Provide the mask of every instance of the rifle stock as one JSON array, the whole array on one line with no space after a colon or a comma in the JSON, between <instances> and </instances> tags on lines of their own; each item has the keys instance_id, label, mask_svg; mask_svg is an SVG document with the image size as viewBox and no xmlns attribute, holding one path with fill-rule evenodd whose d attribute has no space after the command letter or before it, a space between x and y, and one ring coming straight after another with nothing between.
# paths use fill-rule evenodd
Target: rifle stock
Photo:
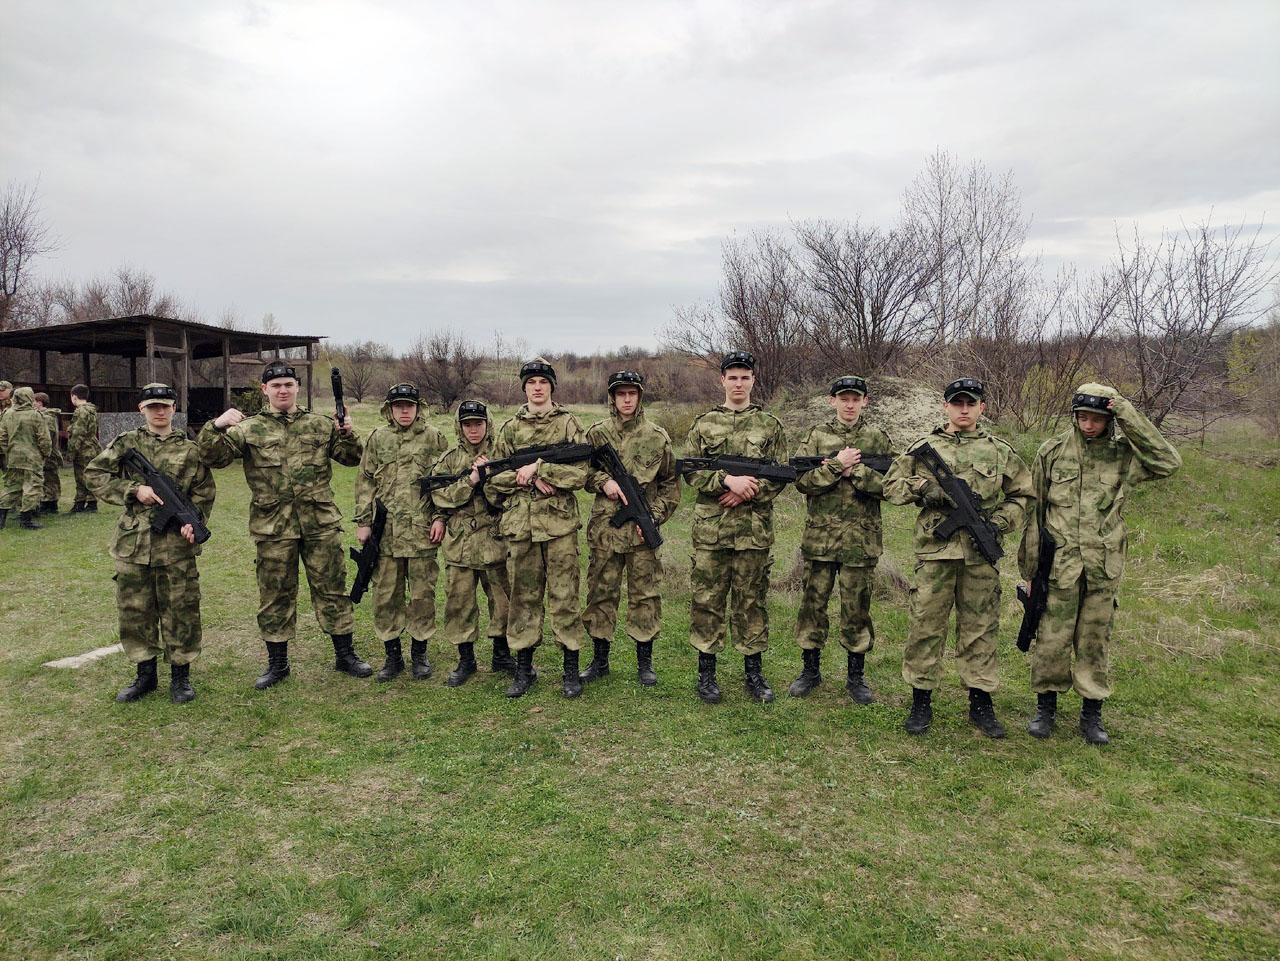
<instances>
[{"instance_id":1,"label":"rifle stock","mask_svg":"<svg viewBox=\"0 0 1280 961\"><path fill-rule=\"evenodd\" d=\"M923 443L909 453L927 468L954 505L945 518L933 531L933 535L940 540L947 540L958 530L963 529L967 531L975 547L987 562L995 566L1004 553L997 528L968 484L953 473L939 453L929 443Z\"/></svg>"},{"instance_id":2,"label":"rifle stock","mask_svg":"<svg viewBox=\"0 0 1280 961\"><path fill-rule=\"evenodd\" d=\"M799 473L806 473L822 466L824 461L833 460L840 451L836 450L828 454L795 456L789 459L788 465ZM882 475L887 473L894 459L894 455L862 452L860 463L872 470Z\"/></svg>"},{"instance_id":3,"label":"rifle stock","mask_svg":"<svg viewBox=\"0 0 1280 961\"><path fill-rule=\"evenodd\" d=\"M1032 641L1037 636L1040 622L1047 606L1047 597L1050 577L1056 552L1056 543L1045 527L1041 526L1039 530L1039 553L1037 567L1031 582L1031 591L1028 595L1022 583L1017 584L1016 592L1018 601L1022 604L1024 611L1016 643L1019 650L1025 653L1029 650Z\"/></svg>"},{"instance_id":4,"label":"rifle stock","mask_svg":"<svg viewBox=\"0 0 1280 961\"><path fill-rule=\"evenodd\" d=\"M610 526L620 528L629 523L638 525L646 548L655 549L663 543L659 528L643 489L632 475L627 470L619 454L610 443L594 448L593 461L599 469L606 471L621 489L625 501L610 519Z\"/></svg>"},{"instance_id":5,"label":"rifle stock","mask_svg":"<svg viewBox=\"0 0 1280 961\"><path fill-rule=\"evenodd\" d=\"M357 572L350 593L351 602L358 604L369 587L381 553L381 543L385 530L387 515L385 504L379 498L375 502L375 514L371 528L371 534L360 549L349 548L350 557L357 563Z\"/></svg>"},{"instance_id":6,"label":"rifle stock","mask_svg":"<svg viewBox=\"0 0 1280 961\"><path fill-rule=\"evenodd\" d=\"M196 544L204 544L212 535L203 520L203 515L171 479L157 468L138 449L132 449L122 456L121 465L132 471L148 486L154 489L164 504L155 505L151 515L151 526L154 532L160 533L170 526L179 533L188 523L192 526Z\"/></svg>"},{"instance_id":7,"label":"rifle stock","mask_svg":"<svg viewBox=\"0 0 1280 961\"><path fill-rule=\"evenodd\" d=\"M785 483L794 482L797 476L797 470L788 464L782 464L762 458L756 458L734 455L718 455L716 456L683 458L676 461L676 469L681 476L703 470L724 470L728 475L741 476L748 476Z\"/></svg>"}]
</instances>

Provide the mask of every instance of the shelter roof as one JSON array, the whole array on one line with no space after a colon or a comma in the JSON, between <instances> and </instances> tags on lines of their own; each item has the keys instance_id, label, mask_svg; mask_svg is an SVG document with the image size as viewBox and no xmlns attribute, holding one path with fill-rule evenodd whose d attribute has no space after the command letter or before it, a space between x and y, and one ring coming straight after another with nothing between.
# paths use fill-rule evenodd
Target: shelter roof
<instances>
[{"instance_id":1,"label":"shelter roof","mask_svg":"<svg viewBox=\"0 0 1280 961\"><path fill-rule=\"evenodd\" d=\"M191 356L196 359L222 356L224 340L228 341L231 355L281 350L315 344L325 336L273 334L237 330L188 321L149 315L123 317L0 332L0 347L131 357L142 357L147 355L147 328L153 327L158 346L172 346L175 338L186 332Z\"/></svg>"}]
</instances>

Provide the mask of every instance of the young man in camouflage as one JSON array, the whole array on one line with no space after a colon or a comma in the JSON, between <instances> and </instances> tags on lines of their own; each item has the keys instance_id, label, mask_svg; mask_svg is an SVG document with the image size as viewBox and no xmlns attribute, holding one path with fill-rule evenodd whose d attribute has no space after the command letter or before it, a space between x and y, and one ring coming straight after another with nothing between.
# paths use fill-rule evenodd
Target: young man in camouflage
<instances>
[{"instance_id":1,"label":"young man in camouflage","mask_svg":"<svg viewBox=\"0 0 1280 961\"><path fill-rule=\"evenodd\" d=\"M62 466L62 459L59 443L60 424L59 419L60 409L49 407L50 396L43 391L34 393L33 404L45 419L50 432L51 446L51 453L45 460L42 473L42 498L38 514L57 514L61 493L61 483L60 470Z\"/></svg>"},{"instance_id":2,"label":"young man in camouflage","mask_svg":"<svg viewBox=\"0 0 1280 961\"><path fill-rule=\"evenodd\" d=\"M580 632L577 533L581 523L574 491L584 486L588 470L587 462L554 464L540 460L519 469L500 472L487 480L484 494L503 508L499 528L507 547L507 565L511 592L507 634L508 642L517 659L516 672L506 696L521 697L538 678L532 663L534 649L541 643L544 618L543 593L557 644L563 651L562 694L575 698L583 692L579 671ZM519 377L527 402L498 430L493 459L503 458L520 449L533 446L585 443L585 433L575 416L552 400L557 376L552 366L540 357L521 366Z\"/></svg>"},{"instance_id":3,"label":"young man in camouflage","mask_svg":"<svg viewBox=\"0 0 1280 961\"><path fill-rule=\"evenodd\" d=\"M224 467L240 457L251 494L249 528L257 550L256 571L260 600L257 623L268 654L268 666L254 685L263 690L289 677L288 644L295 635L299 558L304 565L317 621L322 630L331 636L335 654L334 669L361 678L370 676L373 670L354 650L352 635L354 629L353 608L345 587L346 561L342 545L341 514L331 489L331 459L347 467L359 464L362 446L347 416L341 422L297 406L298 380L293 366L277 361L265 367L261 383L267 406L251 417L233 407L205 425L197 439L203 460L212 468Z\"/></svg>"},{"instance_id":4,"label":"young man in camouflage","mask_svg":"<svg viewBox=\"0 0 1280 961\"><path fill-rule=\"evenodd\" d=\"M47 421L34 406L34 392L28 386L13 390L11 406L0 415L0 450L5 462L5 480L3 493L0 497L0 529L5 528L10 511L16 509L20 512L21 528L39 530L42 526L35 519L43 495L43 469L52 449Z\"/></svg>"},{"instance_id":5,"label":"young man in camouflage","mask_svg":"<svg viewBox=\"0 0 1280 961\"><path fill-rule=\"evenodd\" d=\"M587 602L582 622L593 643L593 659L581 676L585 683L608 674L610 643L615 631L624 571L626 576L628 599L628 634L636 644L638 681L647 687L658 683L652 664L653 641L661 631L661 599L662 565L657 550L646 547L636 525L611 526L610 521L625 498L617 482L606 471L592 470L585 487L596 494L587 529L589 556ZM674 514L680 503L680 485L669 435L661 426L648 422L642 406L643 376L630 370L613 373L606 383L611 416L588 427L586 440L594 446L612 444L627 470L646 494L656 524L663 524Z\"/></svg>"},{"instance_id":6,"label":"young man in camouflage","mask_svg":"<svg viewBox=\"0 0 1280 961\"><path fill-rule=\"evenodd\" d=\"M775 698L762 672L762 654L768 647L767 597L771 563L770 550L774 542L772 506L784 483L719 471L692 472L687 483L697 491L692 530L690 644L699 651L698 695L705 703L719 703L721 694L716 675L717 654L724 648L726 636L726 609L731 609L734 648L744 655L744 685L755 700L766 703ZM696 418L686 441L690 456L738 455L777 461L786 456L784 430L778 419L750 400L755 383L755 357L741 349L727 354L720 365L725 402Z\"/></svg>"},{"instance_id":7,"label":"young man in camouflage","mask_svg":"<svg viewBox=\"0 0 1280 961\"><path fill-rule=\"evenodd\" d=\"M796 456L832 455L819 468L798 475L796 487L807 499L806 522L801 547L804 563L804 586L796 627L796 641L802 651L803 670L789 688L790 696L805 696L821 682L820 661L829 628L827 605L837 578L840 585L840 640L847 653L847 690L854 703L871 704L875 698L864 677L865 655L873 649L874 633L870 615L873 573L882 551L881 501L883 476L862 463L862 454L891 454L891 440L882 430L861 419L869 399L865 378L849 374L832 381L829 400L835 414L827 421L811 428L796 450Z\"/></svg>"},{"instance_id":8,"label":"young man in camouflage","mask_svg":"<svg viewBox=\"0 0 1280 961\"><path fill-rule=\"evenodd\" d=\"M391 681L405 668L400 637L407 624L411 639L411 659L413 678L423 680L432 676L426 647L436 628L435 595L438 574L437 547L444 534L444 520L435 517L430 499L422 494L418 479L433 472L433 466L446 447L443 435L426 421L417 387L403 382L390 387L380 411L387 423L374 429L365 442L355 486L356 539L363 545L372 533L376 501L381 501L387 512L377 565L371 582L376 636L385 644L386 660L376 680Z\"/></svg>"},{"instance_id":9,"label":"young man in camouflage","mask_svg":"<svg viewBox=\"0 0 1280 961\"><path fill-rule=\"evenodd\" d=\"M84 470L88 463L93 460L102 449L98 436L98 412L96 406L88 401L89 389L85 384L77 384L70 389L73 412L68 432L68 453L71 458L75 483L75 499L70 513L97 512L97 503L84 481Z\"/></svg>"},{"instance_id":10,"label":"young man in camouflage","mask_svg":"<svg viewBox=\"0 0 1280 961\"><path fill-rule=\"evenodd\" d=\"M1125 562L1127 535L1123 512L1128 489L1135 484L1172 475L1181 465L1180 455L1143 414L1111 387L1087 382L1077 390L1072 400L1072 427L1042 444L1032 465L1032 476L1039 507L1028 521L1019 552L1020 569L1029 586L1039 563L1039 528L1044 527L1055 543L1046 607L1031 654L1031 688L1037 695L1037 711L1026 730L1037 738L1049 738L1054 727L1058 694L1074 687L1083 699L1079 730L1090 744L1107 744L1109 739L1101 721L1101 702L1111 694L1108 648L1118 589Z\"/></svg>"},{"instance_id":11,"label":"young man in camouflage","mask_svg":"<svg viewBox=\"0 0 1280 961\"><path fill-rule=\"evenodd\" d=\"M956 613L955 659L960 676L969 689L970 721L990 738L1003 738L1006 732L994 713L991 696L997 686L996 667L997 635L1001 595L998 570L978 553L967 530L958 529L945 541L934 536L934 531L945 519L952 504L931 472L910 455L922 443L929 443L956 476L967 483L1002 535L1019 528L1035 500L1029 470L1010 445L986 431L979 421L985 408L983 383L967 376L946 385L943 406L948 422L911 445L892 465L883 484L885 498L896 505L922 504L914 532L916 567L911 594L909 635L903 661L903 678L913 689L913 705L905 725L908 733L923 734L932 721L931 693L940 683L948 622L953 606Z\"/></svg>"},{"instance_id":12,"label":"young man in camouflage","mask_svg":"<svg viewBox=\"0 0 1280 961\"><path fill-rule=\"evenodd\" d=\"M10 407L12 403L13 384L6 380L0 380L0 414Z\"/></svg>"},{"instance_id":13,"label":"young man in camouflage","mask_svg":"<svg viewBox=\"0 0 1280 961\"><path fill-rule=\"evenodd\" d=\"M156 491L122 468L122 458L135 449L180 489L207 521L215 499L215 484L194 443L182 432L171 428L177 395L169 385L147 384L138 395L145 426L119 434L85 469L86 483L106 502L124 506L109 553L114 560L120 639L126 656L136 667L136 678L115 697L118 702L132 702L157 689L157 657L163 656L171 668L170 694L174 703L186 703L196 696L190 680L190 667L201 651L200 589L196 558L201 552L191 524L157 533L150 527L155 506L164 503Z\"/></svg>"}]
</instances>

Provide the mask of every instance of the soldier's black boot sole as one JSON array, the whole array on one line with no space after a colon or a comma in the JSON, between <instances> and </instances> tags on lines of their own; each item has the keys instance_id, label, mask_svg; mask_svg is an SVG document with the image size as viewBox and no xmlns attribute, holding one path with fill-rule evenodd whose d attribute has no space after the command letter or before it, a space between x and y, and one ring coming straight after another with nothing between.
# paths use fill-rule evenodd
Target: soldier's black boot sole
<instances>
[{"instance_id":1,"label":"soldier's black boot sole","mask_svg":"<svg viewBox=\"0 0 1280 961\"><path fill-rule=\"evenodd\" d=\"M491 669L493 673L505 673L514 676L517 669L517 662L511 653L505 636L493 637L493 650L491 662Z\"/></svg>"},{"instance_id":2,"label":"soldier's black boot sole","mask_svg":"<svg viewBox=\"0 0 1280 961\"><path fill-rule=\"evenodd\" d=\"M722 697L716 675L716 655L699 652L699 672L696 687L696 691L701 700L709 704L716 704L720 702Z\"/></svg>"},{"instance_id":3,"label":"soldier's black boot sole","mask_svg":"<svg viewBox=\"0 0 1280 961\"><path fill-rule=\"evenodd\" d=\"M411 639L411 663L412 675L415 680L424 680L431 677L433 669L427 658L427 641L423 640ZM474 658L472 662L474 673Z\"/></svg>"},{"instance_id":4,"label":"soldier's black boot sole","mask_svg":"<svg viewBox=\"0 0 1280 961\"><path fill-rule=\"evenodd\" d=\"M566 648L563 653L562 693L566 698L575 698L581 696L583 689L583 683L578 669L579 661L579 651L571 650Z\"/></svg>"},{"instance_id":5,"label":"soldier's black boot sole","mask_svg":"<svg viewBox=\"0 0 1280 961\"><path fill-rule=\"evenodd\" d=\"M6 527L9 513L9 509L0 509L0 530L2 530Z\"/></svg>"},{"instance_id":6,"label":"soldier's black boot sole","mask_svg":"<svg viewBox=\"0 0 1280 961\"><path fill-rule=\"evenodd\" d=\"M76 514L84 512L84 507L83 502L78 501L73 503L73 505L68 514Z\"/></svg>"},{"instance_id":7,"label":"soldier's black boot sole","mask_svg":"<svg viewBox=\"0 0 1280 961\"><path fill-rule=\"evenodd\" d=\"M389 682L395 679L404 669L403 655L401 641L397 639L384 642L386 657L383 667L378 671L376 678L377 682Z\"/></svg>"},{"instance_id":8,"label":"soldier's black boot sole","mask_svg":"<svg viewBox=\"0 0 1280 961\"><path fill-rule=\"evenodd\" d=\"M1050 737L1054 729L1055 724L1057 700L1057 692L1041 692L1037 696L1037 708L1036 712L1026 729L1029 734L1040 739L1046 739Z\"/></svg>"},{"instance_id":9,"label":"soldier's black boot sole","mask_svg":"<svg viewBox=\"0 0 1280 961\"><path fill-rule=\"evenodd\" d=\"M534 648L530 647L517 651L515 659L516 663L515 672L511 685L506 689L506 696L511 698L523 696L537 680L537 673L533 668L532 664Z\"/></svg>"},{"instance_id":10,"label":"soldier's black boot sole","mask_svg":"<svg viewBox=\"0 0 1280 961\"><path fill-rule=\"evenodd\" d=\"M170 690L171 700L176 704L182 704L190 702L195 698L196 694L190 679L190 664L173 664L171 668L171 679Z\"/></svg>"},{"instance_id":11,"label":"soldier's black boot sole","mask_svg":"<svg viewBox=\"0 0 1280 961\"><path fill-rule=\"evenodd\" d=\"M988 737L994 739L1003 739L1006 735L1006 730L996 717L989 692L974 688L969 688L970 708L969 717L972 724Z\"/></svg>"},{"instance_id":12,"label":"soldier's black boot sole","mask_svg":"<svg viewBox=\"0 0 1280 961\"><path fill-rule=\"evenodd\" d=\"M98 509L97 503L95 500L90 502L86 502L84 509L84 512L92 512L96 513Z\"/></svg>"},{"instance_id":13,"label":"soldier's black boot sole","mask_svg":"<svg viewBox=\"0 0 1280 961\"><path fill-rule=\"evenodd\" d=\"M652 667L652 657L653 641L647 642L636 642L637 666L637 677L640 684L644 686L655 686L658 682L658 678Z\"/></svg>"},{"instance_id":14,"label":"soldier's black boot sole","mask_svg":"<svg viewBox=\"0 0 1280 961\"><path fill-rule=\"evenodd\" d=\"M119 692L115 698L116 703L126 703L136 701L156 690L157 686L157 667L156 661L154 657L136 664L136 676L133 682Z\"/></svg>"},{"instance_id":15,"label":"soldier's black boot sole","mask_svg":"<svg viewBox=\"0 0 1280 961\"><path fill-rule=\"evenodd\" d=\"M904 725L907 732L911 734L924 734L930 726L933 718L931 703L931 690L917 688L913 688L913 694L912 707Z\"/></svg>"},{"instance_id":16,"label":"soldier's black boot sole","mask_svg":"<svg viewBox=\"0 0 1280 961\"><path fill-rule=\"evenodd\" d=\"M268 663L266 669L254 682L255 689L264 690L273 686L290 676L291 670L287 655L288 642L267 642Z\"/></svg>"},{"instance_id":17,"label":"soldier's black boot sole","mask_svg":"<svg viewBox=\"0 0 1280 961\"><path fill-rule=\"evenodd\" d=\"M802 670L800 674L789 686L788 693L790 697L803 697L807 695L821 683L820 663L821 649L814 648L812 649L802 649Z\"/></svg>"},{"instance_id":18,"label":"soldier's black boot sole","mask_svg":"<svg viewBox=\"0 0 1280 961\"><path fill-rule=\"evenodd\" d=\"M43 525L35 521L36 511L20 512L20 528L23 529L35 530L42 529Z\"/></svg>"},{"instance_id":19,"label":"soldier's black boot sole","mask_svg":"<svg viewBox=\"0 0 1280 961\"><path fill-rule=\"evenodd\" d=\"M845 687L851 699L859 705L869 705L875 701L874 694L865 681L864 676L865 654L848 652L847 657L847 677Z\"/></svg>"},{"instance_id":20,"label":"soldier's black boot sole","mask_svg":"<svg viewBox=\"0 0 1280 961\"><path fill-rule=\"evenodd\" d=\"M39 514L57 514L59 511L57 500L42 502L38 511Z\"/></svg>"},{"instance_id":21,"label":"soldier's black boot sole","mask_svg":"<svg viewBox=\"0 0 1280 961\"><path fill-rule=\"evenodd\" d=\"M446 685L450 687L458 687L465 683L478 670L474 655L474 642L466 642L458 645L458 664L452 672L446 677Z\"/></svg>"},{"instance_id":22,"label":"soldier's black boot sole","mask_svg":"<svg viewBox=\"0 0 1280 961\"><path fill-rule=\"evenodd\" d=\"M581 673L581 681L585 684L610 674L609 660L610 644L608 640L592 638L593 646L593 659Z\"/></svg>"},{"instance_id":23,"label":"soldier's black boot sole","mask_svg":"<svg viewBox=\"0 0 1280 961\"><path fill-rule=\"evenodd\" d=\"M1102 725L1101 714L1102 700L1086 699L1083 702L1080 720L1080 730L1082 735L1087 742L1094 745L1105 745L1109 743L1109 736Z\"/></svg>"},{"instance_id":24,"label":"soldier's black boot sole","mask_svg":"<svg viewBox=\"0 0 1280 961\"><path fill-rule=\"evenodd\" d=\"M774 699L774 694L764 677L762 671L762 654L758 653L744 656L744 684L753 699L760 703L771 703Z\"/></svg>"},{"instance_id":25,"label":"soldier's black boot sole","mask_svg":"<svg viewBox=\"0 0 1280 961\"><path fill-rule=\"evenodd\" d=\"M331 634L335 655L334 670L356 678L366 678L373 675L373 668L355 652L351 634Z\"/></svg>"}]
</instances>

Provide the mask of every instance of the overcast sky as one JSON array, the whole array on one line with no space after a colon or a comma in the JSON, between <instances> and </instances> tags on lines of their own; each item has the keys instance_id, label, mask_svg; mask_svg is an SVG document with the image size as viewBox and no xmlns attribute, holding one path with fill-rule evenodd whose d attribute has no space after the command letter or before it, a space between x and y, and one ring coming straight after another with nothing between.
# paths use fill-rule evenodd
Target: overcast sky
<instances>
[{"instance_id":1,"label":"overcast sky","mask_svg":"<svg viewBox=\"0 0 1280 961\"><path fill-rule=\"evenodd\" d=\"M892 221L902 192L936 148L1014 175L1033 223L1032 252L1096 268L1114 247L1115 223L1151 230L1204 220L1280 223L1280 2L859 2L602 2L250 2L6 0L0 8L0 179L39 183L43 212L63 245L36 266L40 276L88 279L126 263L146 270L213 323L229 307L249 326L271 311L286 332L381 340L401 348L426 328L455 326L488 343L496 330L535 349L589 351L627 344L654 346L674 307L714 296L723 238L808 217Z\"/></svg>"}]
</instances>

